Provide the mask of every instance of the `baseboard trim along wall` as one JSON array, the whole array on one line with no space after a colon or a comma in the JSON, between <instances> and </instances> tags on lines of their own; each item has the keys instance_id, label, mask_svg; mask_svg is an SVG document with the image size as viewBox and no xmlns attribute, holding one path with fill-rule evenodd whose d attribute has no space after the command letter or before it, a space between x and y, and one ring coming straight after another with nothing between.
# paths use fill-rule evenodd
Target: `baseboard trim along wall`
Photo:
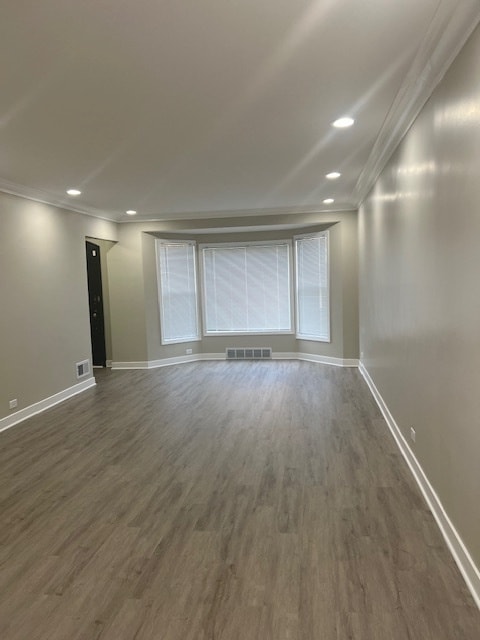
<instances>
[{"instance_id":1,"label":"baseboard trim along wall","mask_svg":"<svg viewBox=\"0 0 480 640\"><path fill-rule=\"evenodd\" d=\"M18 411L10 415L0 419L0 432L5 430L13 426L66 400L96 385L94 376L87 379L73 386Z\"/></svg>"},{"instance_id":2,"label":"baseboard trim along wall","mask_svg":"<svg viewBox=\"0 0 480 640\"><path fill-rule=\"evenodd\" d=\"M297 359L305 361L313 362L335 366L346 367L358 367L359 362L358 359L346 359L324 356L319 356L311 354L299 353L296 355Z\"/></svg>"},{"instance_id":3,"label":"baseboard trim along wall","mask_svg":"<svg viewBox=\"0 0 480 640\"><path fill-rule=\"evenodd\" d=\"M467 549L445 510L439 498L406 440L364 365L360 361L359 369L382 413L392 434L418 485L429 507L463 577L479 609L480 609L480 573Z\"/></svg>"},{"instance_id":4,"label":"baseboard trim along wall","mask_svg":"<svg viewBox=\"0 0 480 640\"><path fill-rule=\"evenodd\" d=\"M199 354L185 355L150 361L112 362L112 370L131 369L150 369L192 362L215 360L226 360L226 355L223 353L201 353ZM272 360L300 360L342 367L358 367L358 359L346 359L295 352L272 352Z\"/></svg>"},{"instance_id":5,"label":"baseboard trim along wall","mask_svg":"<svg viewBox=\"0 0 480 640\"><path fill-rule=\"evenodd\" d=\"M191 354L180 356L148 361L117 362L113 361L111 366L112 370L145 369L152 369L175 365L207 360L225 360L225 354Z\"/></svg>"}]
</instances>

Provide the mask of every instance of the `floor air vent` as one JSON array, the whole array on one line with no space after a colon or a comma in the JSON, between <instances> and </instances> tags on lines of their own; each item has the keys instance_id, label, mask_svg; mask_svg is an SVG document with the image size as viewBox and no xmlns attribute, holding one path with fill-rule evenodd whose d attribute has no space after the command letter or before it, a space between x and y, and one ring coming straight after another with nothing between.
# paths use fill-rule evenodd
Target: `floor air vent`
<instances>
[{"instance_id":1,"label":"floor air vent","mask_svg":"<svg viewBox=\"0 0 480 640\"><path fill-rule=\"evenodd\" d=\"M76 363L76 370L77 378L80 378L85 376L89 374L90 372L90 365L89 360L84 360L84 361Z\"/></svg>"},{"instance_id":2,"label":"floor air vent","mask_svg":"<svg viewBox=\"0 0 480 640\"><path fill-rule=\"evenodd\" d=\"M272 359L272 348L226 348L226 360L243 360Z\"/></svg>"}]
</instances>

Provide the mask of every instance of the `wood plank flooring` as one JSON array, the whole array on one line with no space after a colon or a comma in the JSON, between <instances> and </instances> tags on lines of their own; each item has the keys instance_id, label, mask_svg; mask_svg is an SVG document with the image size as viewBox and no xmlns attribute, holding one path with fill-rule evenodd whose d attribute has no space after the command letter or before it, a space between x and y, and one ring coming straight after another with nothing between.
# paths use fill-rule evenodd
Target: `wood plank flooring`
<instances>
[{"instance_id":1,"label":"wood plank flooring","mask_svg":"<svg viewBox=\"0 0 480 640\"><path fill-rule=\"evenodd\" d=\"M0 639L9 640L480 640L480 615L358 371L302 362L198 362L149 371L98 372L97 387L0 434Z\"/></svg>"}]
</instances>

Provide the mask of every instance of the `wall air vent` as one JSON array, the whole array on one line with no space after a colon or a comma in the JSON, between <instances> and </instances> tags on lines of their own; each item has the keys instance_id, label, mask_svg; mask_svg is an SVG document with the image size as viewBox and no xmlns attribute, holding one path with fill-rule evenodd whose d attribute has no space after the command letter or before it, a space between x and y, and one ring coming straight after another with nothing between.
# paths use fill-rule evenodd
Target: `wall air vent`
<instances>
[{"instance_id":1,"label":"wall air vent","mask_svg":"<svg viewBox=\"0 0 480 640\"><path fill-rule=\"evenodd\" d=\"M270 359L272 358L272 348L236 348L232 347L226 349L226 360L247 360Z\"/></svg>"},{"instance_id":2,"label":"wall air vent","mask_svg":"<svg viewBox=\"0 0 480 640\"><path fill-rule=\"evenodd\" d=\"M90 364L89 360L86 360L76 363L75 368L76 366L76 374L77 378L82 378L90 374Z\"/></svg>"}]
</instances>

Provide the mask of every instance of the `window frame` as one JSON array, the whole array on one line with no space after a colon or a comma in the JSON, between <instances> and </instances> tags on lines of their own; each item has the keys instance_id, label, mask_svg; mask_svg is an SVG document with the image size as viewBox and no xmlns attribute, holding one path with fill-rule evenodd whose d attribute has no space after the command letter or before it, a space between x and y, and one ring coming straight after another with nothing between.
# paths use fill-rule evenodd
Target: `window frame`
<instances>
[{"instance_id":1,"label":"window frame","mask_svg":"<svg viewBox=\"0 0 480 640\"><path fill-rule=\"evenodd\" d=\"M199 266L201 297L203 337L207 338L233 336L257 336L280 335L295 335L296 326L295 323L294 285L293 252L293 244L292 239L267 240L209 243L203 243L198 245L199 257ZM289 309L290 329L286 330L250 331L208 331L206 314L207 312L207 298L205 288L205 249L220 248L239 248L251 246L274 246L277 245L287 245L288 273L288 283L289 297L288 301Z\"/></svg>"},{"instance_id":2,"label":"window frame","mask_svg":"<svg viewBox=\"0 0 480 640\"><path fill-rule=\"evenodd\" d=\"M158 303L160 323L160 331L161 345L168 345L195 342L201 341L202 337L201 318L199 310L199 295L196 241L192 240L156 238L155 244L158 298ZM162 283L161 254L160 247L163 245L186 245L193 249L193 277L195 300L196 337L185 337L168 339L164 337L164 328L165 324L164 319L163 290Z\"/></svg>"},{"instance_id":3,"label":"window frame","mask_svg":"<svg viewBox=\"0 0 480 640\"><path fill-rule=\"evenodd\" d=\"M331 314L332 310L331 297L330 238L329 229L320 232L308 233L295 235L293 238L294 249L295 279L294 293L295 297L295 335L297 340L311 341L327 343L332 343L332 329ZM328 307L328 311L326 315L328 324L327 332L322 336L309 335L300 333L299 287L299 280L298 255L297 242L303 240L313 239L325 236L326 240L326 254L327 270L326 283Z\"/></svg>"}]
</instances>

